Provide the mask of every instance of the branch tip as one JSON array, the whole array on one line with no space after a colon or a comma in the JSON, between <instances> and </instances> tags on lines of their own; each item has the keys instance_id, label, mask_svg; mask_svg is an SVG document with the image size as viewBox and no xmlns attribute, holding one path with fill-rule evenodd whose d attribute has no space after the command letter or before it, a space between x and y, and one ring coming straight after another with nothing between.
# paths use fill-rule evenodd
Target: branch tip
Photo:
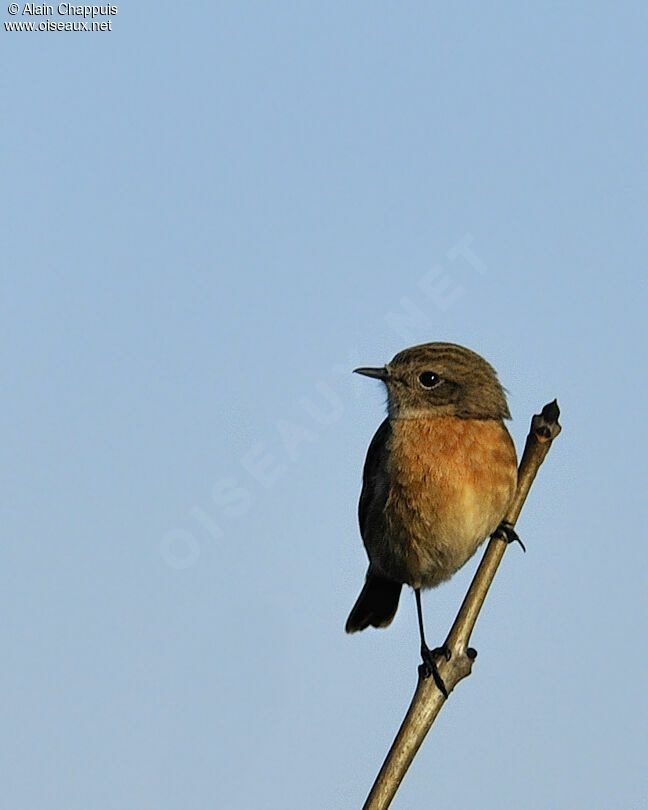
<instances>
[{"instance_id":1,"label":"branch tip","mask_svg":"<svg viewBox=\"0 0 648 810\"><path fill-rule=\"evenodd\" d=\"M541 414L535 414L532 419L532 433L540 443L551 442L559 434L562 428L558 421L560 411L556 399L542 407Z\"/></svg>"},{"instance_id":2,"label":"branch tip","mask_svg":"<svg viewBox=\"0 0 648 810\"><path fill-rule=\"evenodd\" d=\"M543 407L541 415L548 422L553 423L557 423L560 414L560 410L556 398L553 401L547 404Z\"/></svg>"}]
</instances>

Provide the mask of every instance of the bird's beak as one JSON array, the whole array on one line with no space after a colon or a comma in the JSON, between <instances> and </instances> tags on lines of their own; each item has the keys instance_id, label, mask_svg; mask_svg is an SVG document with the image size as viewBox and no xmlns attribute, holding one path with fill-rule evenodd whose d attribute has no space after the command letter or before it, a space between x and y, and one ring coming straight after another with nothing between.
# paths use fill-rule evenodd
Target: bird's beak
<instances>
[{"instance_id":1,"label":"bird's beak","mask_svg":"<svg viewBox=\"0 0 648 810\"><path fill-rule=\"evenodd\" d=\"M378 379L386 382L388 375L388 370L384 367L375 368L369 367L363 367L354 369L354 373L357 373L369 377Z\"/></svg>"}]
</instances>

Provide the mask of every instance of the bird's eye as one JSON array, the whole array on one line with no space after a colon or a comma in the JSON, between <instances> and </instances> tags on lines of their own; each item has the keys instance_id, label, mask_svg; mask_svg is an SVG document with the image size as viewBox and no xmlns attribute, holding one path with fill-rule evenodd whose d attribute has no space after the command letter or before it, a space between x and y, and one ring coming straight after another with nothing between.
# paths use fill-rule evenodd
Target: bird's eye
<instances>
[{"instance_id":1,"label":"bird's eye","mask_svg":"<svg viewBox=\"0 0 648 810\"><path fill-rule=\"evenodd\" d=\"M425 371L419 375L418 380L422 387L426 389L431 389L438 385L441 380L439 376L435 373L431 371Z\"/></svg>"}]
</instances>

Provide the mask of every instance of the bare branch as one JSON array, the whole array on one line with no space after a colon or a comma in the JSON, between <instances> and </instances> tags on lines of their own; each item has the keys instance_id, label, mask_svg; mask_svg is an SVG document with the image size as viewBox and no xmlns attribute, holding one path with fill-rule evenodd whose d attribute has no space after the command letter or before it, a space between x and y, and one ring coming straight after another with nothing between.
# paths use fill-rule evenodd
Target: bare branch
<instances>
[{"instance_id":1,"label":"bare branch","mask_svg":"<svg viewBox=\"0 0 648 810\"><path fill-rule=\"evenodd\" d=\"M446 699L436 686L432 678L420 678L408 711L365 803L362 810L383 810L389 806L409 766ZM494 535L490 541L445 642L451 653L449 661L441 654L437 659L437 667L449 693L453 690L457 683L470 674L477 653L468 646L478 615L507 546L507 541ZM516 493L504 520L513 526L516 522L534 479L551 446L552 441L560 432L558 404L556 400L544 406L541 413L533 416L519 468Z\"/></svg>"}]
</instances>

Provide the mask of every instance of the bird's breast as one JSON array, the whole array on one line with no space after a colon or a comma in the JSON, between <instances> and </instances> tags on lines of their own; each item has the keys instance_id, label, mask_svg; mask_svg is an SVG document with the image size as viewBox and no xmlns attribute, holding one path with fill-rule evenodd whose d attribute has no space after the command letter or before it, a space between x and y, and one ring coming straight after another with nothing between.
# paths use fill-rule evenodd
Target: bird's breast
<instances>
[{"instance_id":1,"label":"bird's breast","mask_svg":"<svg viewBox=\"0 0 648 810\"><path fill-rule=\"evenodd\" d=\"M517 479L517 463L514 445L504 424L498 420L461 419L456 417L431 417L433 418L393 419L388 458L389 491L384 511L386 539L394 556L393 564L402 566L408 575L399 577L415 587L433 586L446 579L462 566L486 537L492 533L502 519L515 491Z\"/></svg>"}]
</instances>

